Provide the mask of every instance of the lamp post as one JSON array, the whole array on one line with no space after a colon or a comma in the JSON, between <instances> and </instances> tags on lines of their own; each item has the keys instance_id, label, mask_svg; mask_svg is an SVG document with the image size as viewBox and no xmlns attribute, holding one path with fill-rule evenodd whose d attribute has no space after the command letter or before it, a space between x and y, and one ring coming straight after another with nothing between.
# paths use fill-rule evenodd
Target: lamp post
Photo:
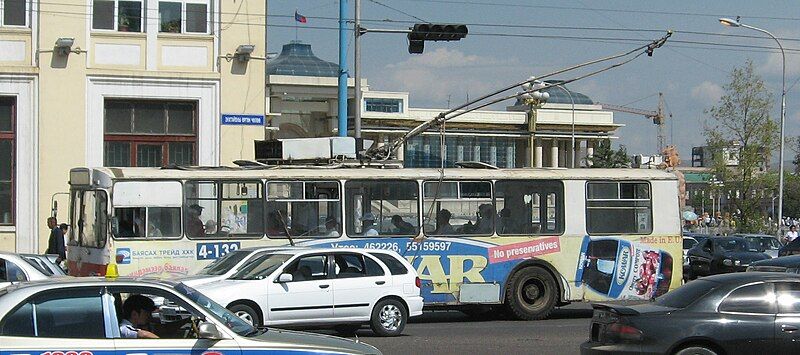
<instances>
[{"instance_id":1,"label":"lamp post","mask_svg":"<svg viewBox=\"0 0 800 355\"><path fill-rule=\"evenodd\" d=\"M786 76L786 69L785 52L779 40L769 32L763 29L745 24L741 23L738 18L734 20L727 18L720 18L719 22L723 25L731 27L742 27L754 30L766 34L776 41L781 51L782 57L782 81L781 104L780 129L779 162L779 178L778 211L778 221L782 220L783 195L784 185L784 139L785 118L786 104L785 100L786 92L785 82ZM780 224L776 232L777 238L781 238Z\"/></svg>"},{"instance_id":2,"label":"lamp post","mask_svg":"<svg viewBox=\"0 0 800 355\"><path fill-rule=\"evenodd\" d=\"M572 121L571 144L571 168L575 168L575 157L576 159L575 152L575 103L570 91L564 88L562 85L554 83L549 84L557 87L566 93L569 97L571 101L572 107Z\"/></svg>"}]
</instances>

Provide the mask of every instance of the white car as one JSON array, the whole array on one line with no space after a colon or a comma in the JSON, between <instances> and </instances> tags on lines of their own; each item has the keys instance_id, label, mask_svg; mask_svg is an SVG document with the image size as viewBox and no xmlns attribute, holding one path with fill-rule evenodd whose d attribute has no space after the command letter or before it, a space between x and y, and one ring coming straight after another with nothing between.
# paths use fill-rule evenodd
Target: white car
<instances>
[{"instance_id":1,"label":"white car","mask_svg":"<svg viewBox=\"0 0 800 355\"><path fill-rule=\"evenodd\" d=\"M256 260L261 256L268 252L290 249L298 249L302 247L255 247L239 249L228 253L213 262L193 275L179 278L179 281L189 286L194 287L203 284L226 279L236 273L243 267L251 261Z\"/></svg>"},{"instance_id":2,"label":"white car","mask_svg":"<svg viewBox=\"0 0 800 355\"><path fill-rule=\"evenodd\" d=\"M0 252L0 290L16 282L41 280L45 280L50 277L44 273L31 261L27 260L22 256L18 254L4 252Z\"/></svg>"},{"instance_id":3,"label":"white car","mask_svg":"<svg viewBox=\"0 0 800 355\"><path fill-rule=\"evenodd\" d=\"M363 323L369 323L375 333L382 336L396 336L401 334L408 318L422 314L423 300L420 294L420 280L414 268L398 254L390 251L361 249L308 248L304 249L288 249L266 253L256 262L252 262L228 279L196 286L198 290L253 325L335 326L336 330L344 334L353 334Z\"/></svg>"}]
</instances>

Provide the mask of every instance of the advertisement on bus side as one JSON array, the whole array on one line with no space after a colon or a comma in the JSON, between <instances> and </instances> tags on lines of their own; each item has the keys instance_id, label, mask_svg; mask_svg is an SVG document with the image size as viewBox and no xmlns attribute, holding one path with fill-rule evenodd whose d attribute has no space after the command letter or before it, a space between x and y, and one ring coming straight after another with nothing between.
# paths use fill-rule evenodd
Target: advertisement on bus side
<instances>
[{"instance_id":1,"label":"advertisement on bus side","mask_svg":"<svg viewBox=\"0 0 800 355\"><path fill-rule=\"evenodd\" d=\"M593 238L585 235L582 243L576 271L575 282L576 287L582 286L604 296L614 299L649 299L659 296L668 291L672 277L673 260L671 255L667 252L646 244L613 237L603 237Z\"/></svg>"}]
</instances>

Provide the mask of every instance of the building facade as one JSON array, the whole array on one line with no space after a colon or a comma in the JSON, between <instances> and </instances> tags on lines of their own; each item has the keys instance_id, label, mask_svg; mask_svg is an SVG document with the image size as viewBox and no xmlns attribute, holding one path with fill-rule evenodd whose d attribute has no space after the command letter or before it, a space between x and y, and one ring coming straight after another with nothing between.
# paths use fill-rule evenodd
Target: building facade
<instances>
[{"instance_id":1,"label":"building facade","mask_svg":"<svg viewBox=\"0 0 800 355\"><path fill-rule=\"evenodd\" d=\"M268 111L265 95L265 60L265 5L265 1L159 0L63 0L46 2L34 0L4 0L0 10L0 250L39 252L44 251L49 231L44 224L46 216L56 215L62 223L68 219L68 169L79 166L160 166L172 164L221 165L236 159L252 159L252 140L264 138L263 126L222 125L221 114L263 114Z\"/></svg>"}]
</instances>

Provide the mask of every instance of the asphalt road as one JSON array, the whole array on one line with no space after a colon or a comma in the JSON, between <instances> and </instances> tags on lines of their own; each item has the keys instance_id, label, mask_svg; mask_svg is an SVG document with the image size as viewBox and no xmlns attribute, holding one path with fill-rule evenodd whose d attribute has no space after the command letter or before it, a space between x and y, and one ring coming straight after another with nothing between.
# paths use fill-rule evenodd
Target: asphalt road
<instances>
[{"instance_id":1,"label":"asphalt road","mask_svg":"<svg viewBox=\"0 0 800 355\"><path fill-rule=\"evenodd\" d=\"M406 327L402 336L391 338L375 337L366 325L356 333L359 340L377 347L386 355L405 354L577 354L581 343L588 338L592 311L589 303L578 303L556 310L550 319L542 321L519 321L498 319L485 321L476 321L457 311L426 313L412 320ZM336 334L329 331L317 331L321 333Z\"/></svg>"}]
</instances>

